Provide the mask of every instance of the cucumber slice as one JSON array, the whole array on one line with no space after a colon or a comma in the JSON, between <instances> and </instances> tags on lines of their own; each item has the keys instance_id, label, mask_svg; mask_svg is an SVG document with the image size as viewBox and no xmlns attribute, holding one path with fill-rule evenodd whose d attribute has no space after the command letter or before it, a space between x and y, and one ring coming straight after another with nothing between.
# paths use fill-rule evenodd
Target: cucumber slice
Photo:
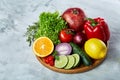
<instances>
[{"instance_id":1,"label":"cucumber slice","mask_svg":"<svg viewBox=\"0 0 120 80\"><path fill-rule=\"evenodd\" d=\"M72 54L72 55L75 59L75 64L72 66L75 67L80 63L80 56L77 54Z\"/></svg>"},{"instance_id":2,"label":"cucumber slice","mask_svg":"<svg viewBox=\"0 0 120 80\"><path fill-rule=\"evenodd\" d=\"M73 66L75 62L75 58L71 55L67 56L68 58L68 64L63 68L66 69L71 69Z\"/></svg>"},{"instance_id":3,"label":"cucumber slice","mask_svg":"<svg viewBox=\"0 0 120 80\"><path fill-rule=\"evenodd\" d=\"M61 55L60 57L59 55L59 60L55 60L55 67L58 68L63 68L67 65L68 61L68 60L67 56L63 55Z\"/></svg>"}]
</instances>

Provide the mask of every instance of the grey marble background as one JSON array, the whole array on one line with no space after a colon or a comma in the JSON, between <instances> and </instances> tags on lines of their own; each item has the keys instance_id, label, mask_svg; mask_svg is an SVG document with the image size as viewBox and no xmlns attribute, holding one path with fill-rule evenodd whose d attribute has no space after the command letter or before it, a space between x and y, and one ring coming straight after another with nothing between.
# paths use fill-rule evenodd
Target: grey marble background
<instances>
[{"instance_id":1,"label":"grey marble background","mask_svg":"<svg viewBox=\"0 0 120 80\"><path fill-rule=\"evenodd\" d=\"M118 80L120 77L120 0L0 0L0 80ZM94 69L84 73L72 74L64 74L55 72L48 69L39 63L32 51L31 47L29 47L27 42L26 41L26 37L23 36L26 31L26 28L34 22L38 20L38 17L41 12L46 11L50 11L52 12L57 10L62 13L65 9L69 8L72 7L78 7L82 8L85 12L87 16L92 17L97 17L99 16L105 18L109 26L111 33L110 43L109 48L108 55L106 59L101 65Z\"/></svg>"}]
</instances>

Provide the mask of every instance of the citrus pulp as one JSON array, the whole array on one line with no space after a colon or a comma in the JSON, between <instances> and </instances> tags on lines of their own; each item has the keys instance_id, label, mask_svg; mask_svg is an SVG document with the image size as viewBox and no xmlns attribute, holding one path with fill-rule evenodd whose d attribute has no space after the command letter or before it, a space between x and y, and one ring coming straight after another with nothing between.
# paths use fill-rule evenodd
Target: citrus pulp
<instances>
[{"instance_id":1,"label":"citrus pulp","mask_svg":"<svg viewBox=\"0 0 120 80\"><path fill-rule=\"evenodd\" d=\"M45 57L49 55L53 52L54 46L53 42L47 37L41 37L37 39L36 39L33 44L33 47L32 47L35 54L40 57Z\"/></svg>"}]
</instances>

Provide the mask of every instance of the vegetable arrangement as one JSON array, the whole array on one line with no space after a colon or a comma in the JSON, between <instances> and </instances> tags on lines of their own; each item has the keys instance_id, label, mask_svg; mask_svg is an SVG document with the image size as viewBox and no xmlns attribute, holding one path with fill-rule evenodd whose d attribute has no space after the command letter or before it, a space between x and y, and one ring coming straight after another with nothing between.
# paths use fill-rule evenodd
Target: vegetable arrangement
<instances>
[{"instance_id":1,"label":"vegetable arrangement","mask_svg":"<svg viewBox=\"0 0 120 80\"><path fill-rule=\"evenodd\" d=\"M30 44L33 43L33 51L38 54L44 54L44 51L47 51L45 52L47 56L40 56L38 57L43 58L43 61L47 64L57 68L68 69L66 70L78 67L82 65L85 66L90 66L94 63L93 60L95 60L105 58L107 51L107 43L110 37L110 32L107 24L104 20L104 19L99 17L97 18L91 19L93 18L87 18L85 14L82 9L78 8L69 8L61 15L59 15L59 12L55 12L53 13L49 12L45 12L41 13L39 17L39 21L37 22L33 25L28 27L25 35L27 36L27 40ZM50 42L51 42L55 45L51 47L54 48L54 50L49 50ZM44 37L44 40L49 39L49 40L46 44L41 38L43 37ZM38 40L40 37L41 40L42 41ZM35 42L40 41L37 43Z\"/></svg>"}]
</instances>

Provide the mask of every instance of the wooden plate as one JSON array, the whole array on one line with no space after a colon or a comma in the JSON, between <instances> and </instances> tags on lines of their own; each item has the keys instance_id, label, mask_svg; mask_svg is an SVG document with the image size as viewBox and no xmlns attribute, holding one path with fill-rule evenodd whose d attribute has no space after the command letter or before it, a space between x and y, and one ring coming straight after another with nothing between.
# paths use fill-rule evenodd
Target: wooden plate
<instances>
[{"instance_id":1,"label":"wooden plate","mask_svg":"<svg viewBox=\"0 0 120 80\"><path fill-rule=\"evenodd\" d=\"M43 58L36 56L36 57L40 63L49 69L57 72L69 74L80 73L88 71L95 68L96 67L102 63L106 57L106 55L104 58L96 60L94 59L91 61L93 62L92 65L88 66L83 66L85 65L79 64L81 65L77 67L72 69L67 70L65 69L60 69L53 66L49 66L51 65L45 63L43 60ZM109 47L109 43L107 41L106 46L107 44L107 49Z\"/></svg>"},{"instance_id":2,"label":"wooden plate","mask_svg":"<svg viewBox=\"0 0 120 80\"><path fill-rule=\"evenodd\" d=\"M65 70L67 69L60 69L53 66L49 66L51 65L45 63L43 60L43 58L36 56L39 62L45 66L46 67L52 70L57 72L71 74L76 73L80 73L91 70L92 69L96 67L103 62L105 58L97 60L92 60L93 64L91 66L87 66L81 65L73 69Z\"/></svg>"}]
</instances>

